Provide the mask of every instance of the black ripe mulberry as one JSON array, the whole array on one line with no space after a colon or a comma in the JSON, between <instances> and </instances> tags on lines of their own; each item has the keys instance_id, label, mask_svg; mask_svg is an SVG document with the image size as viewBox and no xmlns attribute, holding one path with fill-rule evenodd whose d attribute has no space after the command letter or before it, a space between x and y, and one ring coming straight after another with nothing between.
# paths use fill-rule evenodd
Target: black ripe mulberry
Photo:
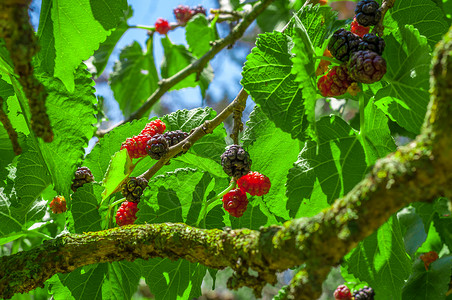
<instances>
[{"instance_id":1,"label":"black ripe mulberry","mask_svg":"<svg viewBox=\"0 0 452 300\"><path fill-rule=\"evenodd\" d=\"M367 50L365 51L358 51L353 54L350 59L347 65L350 77L354 80L358 82L370 84L381 80L386 72L386 61L380 56L376 53L372 51Z\"/></svg>"},{"instance_id":2,"label":"black ripe mulberry","mask_svg":"<svg viewBox=\"0 0 452 300\"><path fill-rule=\"evenodd\" d=\"M241 146L237 145L232 145L221 155L221 162L223 169L226 174L230 176L239 178L247 174L251 169L251 165L252 161L251 161L249 153L242 148Z\"/></svg>"},{"instance_id":3,"label":"black ripe mulberry","mask_svg":"<svg viewBox=\"0 0 452 300\"><path fill-rule=\"evenodd\" d=\"M370 287L366 286L361 289L358 290L353 293L354 300L374 300L375 293L373 289Z\"/></svg>"},{"instance_id":4,"label":"black ripe mulberry","mask_svg":"<svg viewBox=\"0 0 452 300\"><path fill-rule=\"evenodd\" d=\"M145 178L141 177L130 177L122 184L121 189L122 194L128 201L135 202L139 202L142 194L144 190L148 185L148 181Z\"/></svg>"},{"instance_id":5,"label":"black ripe mulberry","mask_svg":"<svg viewBox=\"0 0 452 300\"><path fill-rule=\"evenodd\" d=\"M380 21L381 17L381 12L379 9L380 7L378 3L374 0L361 0L363 1L359 1L355 9L356 19L360 25L365 26L370 26L375 25Z\"/></svg>"},{"instance_id":6,"label":"black ripe mulberry","mask_svg":"<svg viewBox=\"0 0 452 300\"><path fill-rule=\"evenodd\" d=\"M372 33L369 33L364 35L361 42L358 47L358 50L369 50L374 52L378 54L378 55L382 55L383 52L385 47L385 42L383 39Z\"/></svg>"},{"instance_id":7,"label":"black ripe mulberry","mask_svg":"<svg viewBox=\"0 0 452 300\"><path fill-rule=\"evenodd\" d=\"M343 62L347 61L352 53L358 50L358 47L362 39L357 35L353 33L342 28L336 31L332 36L328 44L328 49L335 58Z\"/></svg>"},{"instance_id":8,"label":"black ripe mulberry","mask_svg":"<svg viewBox=\"0 0 452 300\"><path fill-rule=\"evenodd\" d=\"M94 177L91 172L89 168L85 167L80 167L76 170L75 175L75 177L71 186L72 191L75 192L78 188L82 186L86 183L92 182L94 181Z\"/></svg>"},{"instance_id":9,"label":"black ripe mulberry","mask_svg":"<svg viewBox=\"0 0 452 300\"><path fill-rule=\"evenodd\" d=\"M160 158L168 152L169 148L169 144L167 140L163 134L155 134L148 142L146 148L146 150L148 154L151 158L159 160Z\"/></svg>"}]
</instances>

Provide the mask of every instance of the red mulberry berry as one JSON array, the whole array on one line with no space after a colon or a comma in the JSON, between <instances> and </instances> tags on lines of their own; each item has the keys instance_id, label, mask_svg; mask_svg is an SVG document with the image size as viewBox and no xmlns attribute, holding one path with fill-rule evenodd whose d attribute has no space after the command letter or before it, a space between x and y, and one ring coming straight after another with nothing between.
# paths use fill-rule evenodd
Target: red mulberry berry
<instances>
[{"instance_id":1,"label":"red mulberry berry","mask_svg":"<svg viewBox=\"0 0 452 300\"><path fill-rule=\"evenodd\" d=\"M344 62L349 60L351 54L358 50L358 46L361 40L359 36L351 32L341 28L334 33L330 39L328 45L328 49L335 58L339 60Z\"/></svg>"},{"instance_id":2,"label":"red mulberry berry","mask_svg":"<svg viewBox=\"0 0 452 300\"><path fill-rule=\"evenodd\" d=\"M370 29L370 27L363 26L359 24L355 18L352 22L351 25L351 32L357 35L362 38L365 34L369 33Z\"/></svg>"},{"instance_id":3,"label":"red mulberry berry","mask_svg":"<svg viewBox=\"0 0 452 300\"><path fill-rule=\"evenodd\" d=\"M166 20L162 18L158 18L156 22L155 23L155 30L159 33L163 35L163 34L167 34L168 32L171 28L167 20Z\"/></svg>"},{"instance_id":4,"label":"red mulberry berry","mask_svg":"<svg viewBox=\"0 0 452 300\"><path fill-rule=\"evenodd\" d=\"M358 290L353 293L353 299L356 300L374 300L375 293L373 289L371 287L365 286L363 288Z\"/></svg>"},{"instance_id":5,"label":"red mulberry berry","mask_svg":"<svg viewBox=\"0 0 452 300\"><path fill-rule=\"evenodd\" d=\"M78 188L82 186L86 183L92 182L94 181L94 177L91 172L89 168L85 167L80 167L76 170L74 179L72 180L73 182L71 186L72 191L75 192Z\"/></svg>"},{"instance_id":6,"label":"red mulberry berry","mask_svg":"<svg viewBox=\"0 0 452 300\"><path fill-rule=\"evenodd\" d=\"M120 149L127 149L129 154L130 158L138 158L143 157L147 155L146 148L147 142L151 139L151 135L139 135L131 138L127 138L125 142L123 142Z\"/></svg>"},{"instance_id":7,"label":"red mulberry berry","mask_svg":"<svg viewBox=\"0 0 452 300\"><path fill-rule=\"evenodd\" d=\"M355 81L350 78L347 69L345 65L336 66L331 69L327 74L321 77L318 81L317 85L320 92L324 97L332 97L339 96L347 92L348 87Z\"/></svg>"},{"instance_id":8,"label":"red mulberry berry","mask_svg":"<svg viewBox=\"0 0 452 300\"><path fill-rule=\"evenodd\" d=\"M164 134L162 133L166 130L166 126L164 122L159 119L157 119L148 123L145 127L141 132L140 135L148 135L153 136L158 133L159 134Z\"/></svg>"},{"instance_id":9,"label":"red mulberry berry","mask_svg":"<svg viewBox=\"0 0 452 300\"><path fill-rule=\"evenodd\" d=\"M349 288L348 287L344 285L339 285L341 286L338 286L334 293L334 296L336 300L350 300L352 299L352 295Z\"/></svg>"},{"instance_id":10,"label":"red mulberry berry","mask_svg":"<svg viewBox=\"0 0 452 300\"><path fill-rule=\"evenodd\" d=\"M148 181L145 178L141 177L131 177L127 179L127 181L122 184L121 189L122 194L128 201L139 202L142 194L144 190L148 185Z\"/></svg>"},{"instance_id":11,"label":"red mulberry berry","mask_svg":"<svg viewBox=\"0 0 452 300\"><path fill-rule=\"evenodd\" d=\"M50 203L50 208L54 214L59 214L64 212L67 210L66 203L64 196L57 196L53 198L53 199Z\"/></svg>"},{"instance_id":12,"label":"red mulberry berry","mask_svg":"<svg viewBox=\"0 0 452 300\"><path fill-rule=\"evenodd\" d=\"M350 77L355 81L370 84L381 80L386 72L386 61L380 56L376 53L372 51L367 50L365 51L358 51L354 53L351 57L347 65Z\"/></svg>"},{"instance_id":13,"label":"red mulberry berry","mask_svg":"<svg viewBox=\"0 0 452 300\"><path fill-rule=\"evenodd\" d=\"M257 172L251 172L245 175L238 179L237 183L238 187L253 196L261 196L268 193L271 186L270 179L266 176Z\"/></svg>"},{"instance_id":14,"label":"red mulberry berry","mask_svg":"<svg viewBox=\"0 0 452 300\"><path fill-rule=\"evenodd\" d=\"M190 8L190 7L183 5L178 5L173 11L175 17L179 24L185 24L189 21L192 16L193 12Z\"/></svg>"},{"instance_id":15,"label":"red mulberry berry","mask_svg":"<svg viewBox=\"0 0 452 300\"><path fill-rule=\"evenodd\" d=\"M429 265L438 259L439 257L437 253L438 252L432 251L425 253L421 255L420 254L420 258L424 263L424 265L427 272L428 270Z\"/></svg>"},{"instance_id":16,"label":"red mulberry berry","mask_svg":"<svg viewBox=\"0 0 452 300\"><path fill-rule=\"evenodd\" d=\"M237 217L241 217L246 210L247 209L248 201L247 197L245 192L240 189L233 189L223 196L223 206L225 210L229 212L232 216Z\"/></svg>"},{"instance_id":17,"label":"red mulberry berry","mask_svg":"<svg viewBox=\"0 0 452 300\"><path fill-rule=\"evenodd\" d=\"M138 210L137 206L138 204L134 202L132 202L124 201L121 205L117 211L115 219L116 219L116 223L120 226L128 225L130 224L134 224L135 220L137 219L136 214Z\"/></svg>"},{"instance_id":18,"label":"red mulberry berry","mask_svg":"<svg viewBox=\"0 0 452 300\"><path fill-rule=\"evenodd\" d=\"M370 26L375 25L380 21L381 17L381 12L379 9L380 7L378 3L374 0L363 0L358 2L355 11L356 17L355 17L359 24L363 26Z\"/></svg>"}]
</instances>

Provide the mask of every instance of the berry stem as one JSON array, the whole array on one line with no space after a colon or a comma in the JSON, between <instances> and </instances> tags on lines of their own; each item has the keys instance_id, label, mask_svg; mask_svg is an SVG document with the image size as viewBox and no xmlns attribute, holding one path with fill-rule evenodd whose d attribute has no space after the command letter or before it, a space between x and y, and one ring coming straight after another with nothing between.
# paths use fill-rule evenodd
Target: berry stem
<instances>
[{"instance_id":1,"label":"berry stem","mask_svg":"<svg viewBox=\"0 0 452 300\"><path fill-rule=\"evenodd\" d=\"M236 188L236 180L231 180L230 185L224 190L214 197L206 201L203 206L202 210L198 218L196 225L198 228L201 221L205 221L205 218L210 209L207 208L211 207L216 206L217 201L222 199L223 196L233 189ZM215 204L216 205L213 205L211 204Z\"/></svg>"},{"instance_id":2,"label":"berry stem","mask_svg":"<svg viewBox=\"0 0 452 300\"><path fill-rule=\"evenodd\" d=\"M106 223L108 226L108 228L110 228L112 227L111 220L112 220L111 215L112 208L113 208L119 204L127 200L124 198L122 198L116 201L111 204L109 204L108 209L106 216Z\"/></svg>"},{"instance_id":3,"label":"berry stem","mask_svg":"<svg viewBox=\"0 0 452 300\"><path fill-rule=\"evenodd\" d=\"M363 93L360 93L359 98L359 108L360 126L360 133L362 134L364 130L365 122L364 116L365 110L365 101Z\"/></svg>"}]
</instances>

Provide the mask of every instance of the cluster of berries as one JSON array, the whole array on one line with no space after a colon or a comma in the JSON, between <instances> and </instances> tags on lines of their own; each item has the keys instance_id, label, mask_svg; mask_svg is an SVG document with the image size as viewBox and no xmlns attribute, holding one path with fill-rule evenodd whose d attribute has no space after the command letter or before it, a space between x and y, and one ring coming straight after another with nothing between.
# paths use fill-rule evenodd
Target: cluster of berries
<instances>
[{"instance_id":1,"label":"cluster of berries","mask_svg":"<svg viewBox=\"0 0 452 300\"><path fill-rule=\"evenodd\" d=\"M271 186L269 178L257 172L251 172L251 161L249 153L240 146L238 145L232 145L221 155L221 163L226 174L233 177L238 178L237 183L238 188L232 190L225 194L222 199L224 208L230 214L235 217L241 217L247 208L248 202L247 193L253 196L261 196L268 193Z\"/></svg>"},{"instance_id":2,"label":"cluster of berries","mask_svg":"<svg viewBox=\"0 0 452 300\"><path fill-rule=\"evenodd\" d=\"M358 2L355 12L356 14L351 26L351 32L341 28L335 32L329 40L327 56L332 56L343 63L339 66L335 66L325 75L319 79L317 85L320 92L324 97L331 97L341 95L348 91L356 91L357 87L357 82L369 84L380 81L386 72L386 62L381 56L385 47L385 43L383 39L374 34L369 32L371 26L377 25L381 18L381 13L379 4L374 0L363 0ZM321 63L320 71L325 71L329 63ZM318 71L317 75L323 74Z\"/></svg>"},{"instance_id":3,"label":"cluster of berries","mask_svg":"<svg viewBox=\"0 0 452 300\"><path fill-rule=\"evenodd\" d=\"M206 11L204 7L200 5L192 8L184 5L178 5L173 11L176 19L179 25L185 25L194 15L198 14L202 14L206 15ZM162 18L158 18L155 24L155 29L157 33L163 34L167 34L172 28L168 21Z\"/></svg>"},{"instance_id":4,"label":"cluster of berries","mask_svg":"<svg viewBox=\"0 0 452 300\"><path fill-rule=\"evenodd\" d=\"M145 188L148 186L148 182L145 178L141 177L130 177L121 185L121 194L127 199L121 205L117 211L115 218L118 225L121 226L132 224L134 224L135 220L137 219L136 214L138 211L138 204Z\"/></svg>"},{"instance_id":5,"label":"cluster of berries","mask_svg":"<svg viewBox=\"0 0 452 300\"><path fill-rule=\"evenodd\" d=\"M164 133L166 126L161 120L157 119L147 124L140 134L131 138L127 138L125 142L122 142L121 149L127 149L128 153L131 158L140 158L148 155L152 158L158 160L168 152L170 147L175 145L182 141L188 137L188 133L177 130ZM175 155L177 156L182 154L182 152Z\"/></svg>"},{"instance_id":6,"label":"cluster of berries","mask_svg":"<svg viewBox=\"0 0 452 300\"><path fill-rule=\"evenodd\" d=\"M356 291L352 294L349 288L345 285L342 285L338 286L334 293L334 296L336 300L373 300L375 295L375 294L374 290L370 287L365 286L362 288Z\"/></svg>"}]
</instances>

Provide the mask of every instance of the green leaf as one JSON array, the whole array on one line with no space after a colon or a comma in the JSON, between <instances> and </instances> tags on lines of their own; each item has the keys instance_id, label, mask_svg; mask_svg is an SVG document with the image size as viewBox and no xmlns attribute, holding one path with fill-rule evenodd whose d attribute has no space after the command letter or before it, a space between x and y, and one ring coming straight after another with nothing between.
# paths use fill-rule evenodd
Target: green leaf
<instances>
[{"instance_id":1,"label":"green leaf","mask_svg":"<svg viewBox=\"0 0 452 300\"><path fill-rule=\"evenodd\" d=\"M332 10L330 6L309 5L297 13L291 21L291 25L288 29L288 34L292 36L297 35L296 28L300 25L297 25L296 18L300 20L305 28L310 40L311 44L315 47L322 47L333 25L336 20L337 12Z\"/></svg>"},{"instance_id":2,"label":"green leaf","mask_svg":"<svg viewBox=\"0 0 452 300\"><path fill-rule=\"evenodd\" d=\"M446 245L451 249L452 247L452 218L441 218L436 215L435 214L434 221L434 225L438 232L441 239L442 243Z\"/></svg>"},{"instance_id":3,"label":"green leaf","mask_svg":"<svg viewBox=\"0 0 452 300\"><path fill-rule=\"evenodd\" d=\"M80 267L68 274L58 274L62 284L68 288L75 299L83 299L102 300L102 284L104 280L105 274L109 268L107 263L100 264L84 267ZM62 288L54 292L62 292L63 295L67 295Z\"/></svg>"},{"instance_id":4,"label":"green leaf","mask_svg":"<svg viewBox=\"0 0 452 300\"><path fill-rule=\"evenodd\" d=\"M141 265L137 262L119 261L121 262L114 262L108 265L108 271L104 282L102 287L103 299L131 299L133 294L136 292L137 288L141 275Z\"/></svg>"},{"instance_id":5,"label":"green leaf","mask_svg":"<svg viewBox=\"0 0 452 300\"><path fill-rule=\"evenodd\" d=\"M164 50L164 59L161 68L161 74L163 78L168 78L174 75L196 60L190 52L182 45L178 45L172 44L168 37L160 39ZM209 64L200 74L192 74L185 78L170 89L171 90L178 90L183 88L200 86L202 95L204 96L209 84L213 78L213 71Z\"/></svg>"},{"instance_id":6,"label":"green leaf","mask_svg":"<svg viewBox=\"0 0 452 300\"><path fill-rule=\"evenodd\" d=\"M106 172L110 163L111 157L121 148L121 144L128 138L139 134L144 128L147 123L151 121L143 117L142 119L123 124L120 126L114 129L106 135L100 140L86 157L83 164L88 167L96 180L101 180Z\"/></svg>"},{"instance_id":7,"label":"green leaf","mask_svg":"<svg viewBox=\"0 0 452 300\"><path fill-rule=\"evenodd\" d=\"M15 154L13 150L11 141L8 134L6 130L3 126L0 126L0 157L2 158L0 161L0 182L1 182L5 179L8 172L6 168L13 160L15 156Z\"/></svg>"},{"instance_id":8,"label":"green leaf","mask_svg":"<svg viewBox=\"0 0 452 300\"><path fill-rule=\"evenodd\" d=\"M231 227L234 229L246 228L254 230L258 230L261 226L268 225L268 217L263 213L257 200L252 201L254 197L248 195L250 201L244 214L239 218L234 217L229 214L229 219L231 222Z\"/></svg>"},{"instance_id":9,"label":"green leaf","mask_svg":"<svg viewBox=\"0 0 452 300\"><path fill-rule=\"evenodd\" d=\"M374 164L378 158L381 158L396 150L396 145L389 129L387 116L374 104L373 97L367 103L364 109L364 121L363 126L360 130L360 134L366 155L366 160L369 167Z\"/></svg>"},{"instance_id":10,"label":"green leaf","mask_svg":"<svg viewBox=\"0 0 452 300\"><path fill-rule=\"evenodd\" d=\"M133 15L133 11L130 5L124 13L123 17L120 18L120 21L116 28L98 48L93 55L93 64L96 68L96 77L98 77L102 74L115 47L118 42L124 34L128 29L127 20Z\"/></svg>"},{"instance_id":11,"label":"green leaf","mask_svg":"<svg viewBox=\"0 0 452 300\"><path fill-rule=\"evenodd\" d=\"M2 190L0 190L0 225L1 223L0 230L0 237L5 238L5 243L9 239L8 235L16 232L20 232L22 228L22 223L16 219L11 210L11 204L9 200Z\"/></svg>"},{"instance_id":12,"label":"green leaf","mask_svg":"<svg viewBox=\"0 0 452 300\"><path fill-rule=\"evenodd\" d=\"M210 42L215 40L215 34L214 29L209 26L208 21L205 15L201 14L196 14L187 24L185 28L186 30L185 36L191 52L195 57L199 58L203 56L211 47Z\"/></svg>"},{"instance_id":13,"label":"green leaf","mask_svg":"<svg viewBox=\"0 0 452 300\"><path fill-rule=\"evenodd\" d=\"M293 138L303 139L305 135L305 131L308 125L305 106L302 100L302 92L298 84L295 80L295 75L291 73L293 55L290 51L294 45L290 37L278 32L273 33L261 34L256 42L256 47L253 48L251 54L247 56L247 61L243 69L241 83L245 89L251 96L254 102L260 105L263 111L269 119L275 123L276 127L280 128L284 131L290 133Z\"/></svg>"},{"instance_id":14,"label":"green leaf","mask_svg":"<svg viewBox=\"0 0 452 300\"><path fill-rule=\"evenodd\" d=\"M244 147L249 152L252 159L252 170L257 171L269 177L272 185L268 194L263 196L263 200L271 213L286 220L290 219L286 206L287 198L285 194L286 189L285 187L288 171L296 160L299 152L299 141L291 138L289 134L284 132L277 128L274 123L269 120L257 105L251 114L247 123L247 127L242 138Z\"/></svg>"},{"instance_id":15,"label":"green leaf","mask_svg":"<svg viewBox=\"0 0 452 300\"><path fill-rule=\"evenodd\" d=\"M135 166L132 162L131 158L128 154L127 149L116 152L112 157L106 174L102 182L105 189L102 193L102 199L104 199L111 195L131 174Z\"/></svg>"},{"instance_id":16,"label":"green leaf","mask_svg":"<svg viewBox=\"0 0 452 300\"><path fill-rule=\"evenodd\" d=\"M188 262L184 260L172 261L168 259L155 258L148 261L143 261L144 275L146 282L149 286L156 300L173 300L178 299L183 300L196 298L201 295L201 284L206 272L206 267L202 265Z\"/></svg>"},{"instance_id":17,"label":"green leaf","mask_svg":"<svg viewBox=\"0 0 452 300\"><path fill-rule=\"evenodd\" d=\"M67 91L61 82L46 74L40 73L40 78L49 93L46 102L47 112L49 116L54 134L54 139L52 143L45 143L39 139L40 148L51 175L55 190L59 194L69 198L71 182L73 178L75 170L84 156L85 152L84 148L94 133L94 125L97 121L94 115L96 111L94 104L97 101L93 93L94 91L92 87L94 84L89 73L84 65L81 65L75 73L75 89L73 93Z\"/></svg>"},{"instance_id":18,"label":"green leaf","mask_svg":"<svg viewBox=\"0 0 452 300\"><path fill-rule=\"evenodd\" d=\"M30 136L26 139L26 143L22 153L18 159L16 175L15 188L17 195L17 200L26 212L28 209L32 210L36 203L35 202L38 197L51 182L51 178L50 173L42 156L41 151L33 138ZM28 218L23 221L27 222Z\"/></svg>"},{"instance_id":19,"label":"green leaf","mask_svg":"<svg viewBox=\"0 0 452 300\"><path fill-rule=\"evenodd\" d=\"M375 232L364 240L345 257L345 261L342 265L341 271L345 280L350 282L363 281L367 282L375 291L375 295L390 295L393 300L401 299L402 287L410 272L411 262L405 251L400 226L397 218L393 216ZM378 299L387 299L383 297Z\"/></svg>"},{"instance_id":20,"label":"green leaf","mask_svg":"<svg viewBox=\"0 0 452 300\"><path fill-rule=\"evenodd\" d=\"M337 116L322 117L316 124L318 139L318 143L311 141L306 142L298 157L293 168L289 170L287 185L287 194L288 198L287 208L291 217L307 217L315 215L322 209L327 207L335 200L349 192L366 174L367 168L365 153L358 134L343 120Z\"/></svg>"},{"instance_id":21,"label":"green leaf","mask_svg":"<svg viewBox=\"0 0 452 300\"><path fill-rule=\"evenodd\" d=\"M103 190L103 187L97 184L88 183L90 184L85 184L76 191L72 196L72 207L71 211L73 216L74 222L75 233L81 233L93 231L97 231L102 230L101 225L101 218L99 214L98 207L101 201L101 194Z\"/></svg>"},{"instance_id":22,"label":"green leaf","mask_svg":"<svg viewBox=\"0 0 452 300\"><path fill-rule=\"evenodd\" d=\"M448 255L440 258L431 264L430 265L427 272L423 262L419 259L417 259L413 266L413 272L408 279L403 288L402 300L418 300L431 299L440 300L445 299L446 293L448 290L450 281L452 265L452 256Z\"/></svg>"},{"instance_id":23,"label":"green leaf","mask_svg":"<svg viewBox=\"0 0 452 300\"><path fill-rule=\"evenodd\" d=\"M270 32L274 30L281 30L286 24L290 20L291 14L290 10L288 6L290 1L284 0L279 0L269 5L269 7L257 17L256 22L263 32Z\"/></svg>"},{"instance_id":24,"label":"green leaf","mask_svg":"<svg viewBox=\"0 0 452 300\"><path fill-rule=\"evenodd\" d=\"M15 95L14 89L11 84L0 78L0 96L6 103L7 98Z\"/></svg>"},{"instance_id":25,"label":"green leaf","mask_svg":"<svg viewBox=\"0 0 452 300\"><path fill-rule=\"evenodd\" d=\"M397 217L399 221L404 242L406 251L412 258L419 247L426 241L427 235L422 219L416 213L416 209L413 207L409 207L403 209L397 213Z\"/></svg>"},{"instance_id":26,"label":"green leaf","mask_svg":"<svg viewBox=\"0 0 452 300\"><path fill-rule=\"evenodd\" d=\"M159 79L154 62L153 51L153 46L152 36L150 36L147 42L148 48L144 53L139 43L135 41L134 43L122 49L119 61L116 62L110 77L111 86L116 100L119 104L125 118L138 109L157 88Z\"/></svg>"},{"instance_id":27,"label":"green leaf","mask_svg":"<svg viewBox=\"0 0 452 300\"><path fill-rule=\"evenodd\" d=\"M97 1L81 0L75 3L68 0L53 0L52 2L48 1L43 4L43 8L40 19L40 28L37 33L40 38L41 45L45 52L40 56L41 64L48 65L46 64L54 65L54 72L50 73L61 79L68 91L73 92L75 87L74 80L74 71L82 61L88 59L110 33L111 29L115 27L123 16L123 11L127 9L127 3L125 0L103 1ZM54 64L52 60L54 57Z\"/></svg>"},{"instance_id":28,"label":"green leaf","mask_svg":"<svg viewBox=\"0 0 452 300\"><path fill-rule=\"evenodd\" d=\"M177 169L176 171L157 176L151 179L149 186L144 192L139 205L138 218L136 223L152 223L175 222L186 222L194 224L197 219L201 208L201 204L205 202L208 195L213 186L209 184L212 178L194 169L185 168L187 169Z\"/></svg>"},{"instance_id":29,"label":"green leaf","mask_svg":"<svg viewBox=\"0 0 452 300\"><path fill-rule=\"evenodd\" d=\"M403 28L409 23L419 30L420 34L426 37L429 45L433 48L435 45L447 31L450 26L444 17L443 11L430 0L412 0L410 1L395 1L393 8L389 9L389 15L385 17L385 27L389 28L393 31L397 31ZM395 53L388 52L388 48L385 53L390 53L396 57ZM388 17L391 16L393 21Z\"/></svg>"},{"instance_id":30,"label":"green leaf","mask_svg":"<svg viewBox=\"0 0 452 300\"><path fill-rule=\"evenodd\" d=\"M411 26L407 26L399 28L402 39L400 43L393 34L385 37L386 49L383 55L387 63L387 72L384 78L389 84L384 88L379 90L376 96L376 105L401 126L415 134L419 133L425 116L429 99L429 74L431 58L430 50L425 37L421 36L417 30Z\"/></svg>"}]
</instances>

